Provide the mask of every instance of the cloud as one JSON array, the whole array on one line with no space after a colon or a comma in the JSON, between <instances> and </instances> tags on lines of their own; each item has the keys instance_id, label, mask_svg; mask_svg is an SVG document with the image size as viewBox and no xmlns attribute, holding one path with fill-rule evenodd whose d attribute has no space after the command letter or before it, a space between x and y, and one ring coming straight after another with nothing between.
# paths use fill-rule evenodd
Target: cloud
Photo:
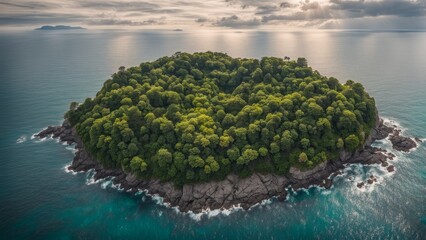
<instances>
[{"instance_id":1,"label":"cloud","mask_svg":"<svg viewBox=\"0 0 426 240\"><path fill-rule=\"evenodd\" d=\"M420 1L397 1L393 0L385 1L363 1L365 0L354 1L330 0L330 4L321 6L318 2L311 2L307 1L300 4L300 11L294 12L287 14L273 14L262 17L262 22L267 23L273 21L318 21L346 19L385 16L408 17L415 17L426 16L426 5Z\"/></svg>"},{"instance_id":2,"label":"cloud","mask_svg":"<svg viewBox=\"0 0 426 240\"><path fill-rule=\"evenodd\" d=\"M203 23L208 21L208 19L203 17L199 17L201 18L198 18L194 21L198 23Z\"/></svg>"},{"instance_id":3,"label":"cloud","mask_svg":"<svg viewBox=\"0 0 426 240\"><path fill-rule=\"evenodd\" d=\"M288 3L290 2L281 2L279 6L281 7L279 8L291 8L295 5Z\"/></svg>"},{"instance_id":4,"label":"cloud","mask_svg":"<svg viewBox=\"0 0 426 240\"><path fill-rule=\"evenodd\" d=\"M333 10L343 11L347 12L349 17L381 16L391 15L403 17L424 16L426 15L426 6L424 1L397 1L393 0L383 1L362 1L364 0L355 1L330 0L331 4L330 9Z\"/></svg>"},{"instance_id":5,"label":"cloud","mask_svg":"<svg viewBox=\"0 0 426 240\"><path fill-rule=\"evenodd\" d=\"M163 26L174 29L189 26L207 28L215 27L238 28L267 28L279 25L288 26L294 26L325 27L330 26L337 27L339 22L353 23L361 27L363 22L371 24L373 20L388 19L391 27L409 26L411 21L413 26L425 26L416 22L426 18L426 0L161 0L114 0L110 1L100 0L16 0L12 1L0 0L0 25L7 25L16 26L27 25L32 28L44 24L90 25L101 28L109 25L113 26L118 25L125 27L150 26Z\"/></svg>"},{"instance_id":6,"label":"cloud","mask_svg":"<svg viewBox=\"0 0 426 240\"><path fill-rule=\"evenodd\" d=\"M114 25L120 25L137 26L150 25L154 25L165 24L161 21L151 19L143 21L134 21L130 20L120 19L108 18L110 19L95 19L86 21L87 24L90 25L105 25L109 26Z\"/></svg>"},{"instance_id":7,"label":"cloud","mask_svg":"<svg viewBox=\"0 0 426 240\"><path fill-rule=\"evenodd\" d=\"M78 22L86 18L86 15L76 14L71 14L69 13L65 14L35 13L29 14L25 14L4 14L0 15L0 25L4 26L11 25L11 26L18 25L25 25L32 24L30 25L38 24L36 25L43 24L53 24Z\"/></svg>"},{"instance_id":8,"label":"cloud","mask_svg":"<svg viewBox=\"0 0 426 240\"><path fill-rule=\"evenodd\" d=\"M79 1L78 3L81 7L86 8L98 9L107 10L111 10L132 11L150 11L160 7L158 4L147 2L143 2L133 1L129 2L119 1Z\"/></svg>"},{"instance_id":9,"label":"cloud","mask_svg":"<svg viewBox=\"0 0 426 240\"><path fill-rule=\"evenodd\" d=\"M18 8L35 9L50 9L56 7L60 6L59 5L50 3L49 4L41 2L32 2L16 3L4 2L0 2L0 6L1 5Z\"/></svg>"},{"instance_id":10,"label":"cloud","mask_svg":"<svg viewBox=\"0 0 426 240\"><path fill-rule=\"evenodd\" d=\"M307 1L307 2L301 4L301 10L305 11L319 9L320 7L319 3L317 2L311 2Z\"/></svg>"},{"instance_id":11,"label":"cloud","mask_svg":"<svg viewBox=\"0 0 426 240\"><path fill-rule=\"evenodd\" d=\"M262 15L271 14L280 10L280 7L276 5L265 5L263 6L258 6L255 14L258 15Z\"/></svg>"},{"instance_id":12,"label":"cloud","mask_svg":"<svg viewBox=\"0 0 426 240\"><path fill-rule=\"evenodd\" d=\"M233 15L229 17L224 17L216 21L215 25L223 27L238 28L248 28L257 26L261 24L261 22L260 20L255 18L246 20L242 19L235 15Z\"/></svg>"}]
</instances>

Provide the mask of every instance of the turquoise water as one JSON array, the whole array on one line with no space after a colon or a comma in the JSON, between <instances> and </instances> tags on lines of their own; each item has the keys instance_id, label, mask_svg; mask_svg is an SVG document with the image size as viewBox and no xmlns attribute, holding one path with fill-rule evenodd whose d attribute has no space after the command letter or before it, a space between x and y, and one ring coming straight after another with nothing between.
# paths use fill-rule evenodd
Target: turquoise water
<instances>
[{"instance_id":1,"label":"turquoise water","mask_svg":"<svg viewBox=\"0 0 426 240\"><path fill-rule=\"evenodd\" d=\"M52 140L31 139L32 135L47 126L59 124L71 101L81 101L96 94L106 79L122 65L131 66L179 51L222 51L236 57L289 56L293 59L304 55L312 67L329 76L334 76L344 81L351 79L361 82L376 100L381 115L401 125L407 135L426 138L426 32L285 32L281 33L259 32L206 32L198 33L176 32L159 32L29 31L0 33L0 203L0 235L2 239L76 239L140 238L153 239L299 239L303 238L388 239L426 239L426 142L410 153L397 153L396 172L391 175L378 166L365 167L358 165L349 166L331 190L311 189L292 194L285 202L271 201L247 211L235 210L230 214L213 212L203 215L182 214L156 203L158 201L142 194L136 195L118 191L108 180L91 184L90 174L82 173L75 175L65 172L64 167L74 158L71 149ZM356 183L372 175L378 175L379 183L364 189L357 189ZM391 150L387 140L375 144Z\"/></svg>"}]
</instances>

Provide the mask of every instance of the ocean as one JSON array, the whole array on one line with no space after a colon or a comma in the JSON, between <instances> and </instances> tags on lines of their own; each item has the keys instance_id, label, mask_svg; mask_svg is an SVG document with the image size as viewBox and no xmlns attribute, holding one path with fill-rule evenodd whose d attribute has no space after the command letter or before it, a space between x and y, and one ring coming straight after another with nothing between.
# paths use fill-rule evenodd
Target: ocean
<instances>
[{"instance_id":1,"label":"ocean","mask_svg":"<svg viewBox=\"0 0 426 240\"><path fill-rule=\"evenodd\" d=\"M379 166L349 165L329 191L315 187L290 194L286 201L269 200L246 211L237 208L226 211L212 211L201 214L183 214L162 204L161 199L141 193L135 195L121 191L108 180L93 182L92 173L71 173L64 170L73 158L73 148L51 139L41 140L31 136L48 126L60 124L71 100L82 102L85 98L94 96L105 80L121 66L132 66L177 52L218 51L225 52L234 57L288 56L293 59L306 57L310 66L327 76L333 76L344 82L349 79L361 82L376 101L380 115L403 129L405 135L426 139L426 32L322 31L301 32L223 31L180 32L166 31L117 31L74 30L70 31L0 31L0 235L2 239L112 239L116 238L173 239L426 239L426 142L409 153L394 152L386 139L374 144L395 153L397 157L391 162L397 171L389 173ZM372 173L378 177L378 182L363 189L356 188L357 182L367 179Z\"/></svg>"}]
</instances>

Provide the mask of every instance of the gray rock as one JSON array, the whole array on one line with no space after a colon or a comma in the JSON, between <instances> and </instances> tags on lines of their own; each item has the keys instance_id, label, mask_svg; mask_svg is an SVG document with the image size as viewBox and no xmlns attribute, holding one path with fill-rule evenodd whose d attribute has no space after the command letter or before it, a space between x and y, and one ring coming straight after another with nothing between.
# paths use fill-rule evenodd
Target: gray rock
<instances>
[{"instance_id":1,"label":"gray rock","mask_svg":"<svg viewBox=\"0 0 426 240\"><path fill-rule=\"evenodd\" d=\"M393 135L390 136L390 140L393 146L393 148L399 151L402 151L407 152L411 149L417 147L417 146L416 142L412 139L407 137L401 136L399 131L395 131L394 130Z\"/></svg>"},{"instance_id":2,"label":"gray rock","mask_svg":"<svg viewBox=\"0 0 426 240\"><path fill-rule=\"evenodd\" d=\"M315 168L309 170L303 171L297 168L292 166L289 171L292 177L292 178L302 180L300 179L305 179L317 172L324 170L327 164L327 162L323 162L318 165L314 167Z\"/></svg>"},{"instance_id":3,"label":"gray rock","mask_svg":"<svg viewBox=\"0 0 426 240\"><path fill-rule=\"evenodd\" d=\"M391 165L387 167L388 172L392 172L396 170L395 169L393 165Z\"/></svg>"}]
</instances>

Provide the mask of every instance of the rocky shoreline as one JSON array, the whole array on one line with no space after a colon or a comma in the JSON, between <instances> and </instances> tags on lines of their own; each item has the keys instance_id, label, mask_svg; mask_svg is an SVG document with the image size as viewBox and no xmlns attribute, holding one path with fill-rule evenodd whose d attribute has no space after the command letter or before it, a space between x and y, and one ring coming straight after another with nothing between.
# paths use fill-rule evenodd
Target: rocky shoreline
<instances>
[{"instance_id":1,"label":"rocky shoreline","mask_svg":"<svg viewBox=\"0 0 426 240\"><path fill-rule=\"evenodd\" d=\"M364 148L353 153L342 151L338 159L325 162L308 171L302 171L294 167L290 168L289 176L282 176L271 174L262 174L256 173L246 178L241 178L233 174L229 175L223 180L192 184L186 184L181 188L177 188L170 182L163 182L153 179L148 180L140 179L130 173L126 173L120 169L106 169L86 152L81 141L74 128L72 128L66 119L61 126L49 127L34 136L43 138L51 136L69 144L75 144L76 151L74 159L68 169L78 172L85 172L92 169L96 172L94 176L95 180L112 177L114 184L120 184L120 187L127 191L134 192L141 190L146 190L151 194L157 194L173 207L178 207L180 211L198 213L206 209L226 209L238 205L245 209L272 197L276 197L280 200L284 200L288 194L286 188L290 187L296 190L314 185L330 189L334 177L339 174L346 164L352 163L371 164L380 164L390 172L394 171L394 166L388 163L388 159L392 161L395 156L385 150L369 146L372 142L389 137L394 149L407 152L416 146L421 140L416 138L415 140L402 136L396 126L386 126L381 119L377 121L377 125L371 132L365 144ZM375 176L371 176L366 183L362 182L356 185L361 188L366 184L371 184L376 180Z\"/></svg>"}]
</instances>

